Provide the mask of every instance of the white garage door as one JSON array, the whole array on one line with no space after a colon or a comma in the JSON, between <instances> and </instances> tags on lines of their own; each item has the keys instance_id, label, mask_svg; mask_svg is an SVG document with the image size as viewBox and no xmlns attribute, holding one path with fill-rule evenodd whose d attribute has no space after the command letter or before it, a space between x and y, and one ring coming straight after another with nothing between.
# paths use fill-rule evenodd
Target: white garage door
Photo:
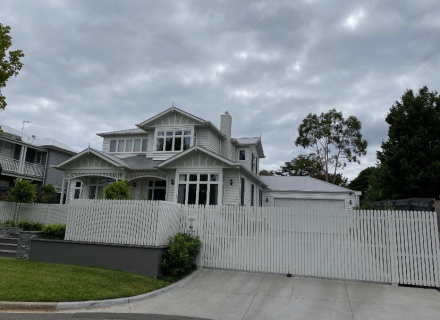
<instances>
[{"instance_id":1,"label":"white garage door","mask_svg":"<svg viewBox=\"0 0 440 320\"><path fill-rule=\"evenodd\" d=\"M344 200L327 200L315 199L311 200L299 199L285 199L275 198L275 207L293 207L299 209L326 209L345 210L345 204Z\"/></svg>"}]
</instances>

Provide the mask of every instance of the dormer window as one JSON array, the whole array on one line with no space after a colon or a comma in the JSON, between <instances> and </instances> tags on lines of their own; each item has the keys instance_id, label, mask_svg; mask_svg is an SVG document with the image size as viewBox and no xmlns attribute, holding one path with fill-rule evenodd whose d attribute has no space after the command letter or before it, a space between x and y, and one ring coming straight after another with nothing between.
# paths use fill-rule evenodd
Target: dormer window
<instances>
[{"instance_id":1,"label":"dormer window","mask_svg":"<svg viewBox=\"0 0 440 320\"><path fill-rule=\"evenodd\" d=\"M163 151L167 152L176 151L184 151L190 148L191 144L192 130L171 130L169 131L158 131L156 139L156 151L163 152Z\"/></svg>"},{"instance_id":2,"label":"dormer window","mask_svg":"<svg viewBox=\"0 0 440 320\"><path fill-rule=\"evenodd\" d=\"M246 151L244 150L239 150L239 160L241 161L246 160Z\"/></svg>"}]
</instances>

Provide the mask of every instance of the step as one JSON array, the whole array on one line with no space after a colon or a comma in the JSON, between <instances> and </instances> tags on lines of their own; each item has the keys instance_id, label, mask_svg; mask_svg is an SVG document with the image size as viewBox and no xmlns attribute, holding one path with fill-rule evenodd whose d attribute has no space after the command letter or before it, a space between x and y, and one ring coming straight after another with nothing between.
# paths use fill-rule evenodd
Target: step
<instances>
[{"instance_id":1,"label":"step","mask_svg":"<svg viewBox=\"0 0 440 320\"><path fill-rule=\"evenodd\" d=\"M0 238L0 244L6 243L7 244L18 244L18 239L16 238Z\"/></svg>"},{"instance_id":2,"label":"step","mask_svg":"<svg viewBox=\"0 0 440 320\"><path fill-rule=\"evenodd\" d=\"M0 250L0 257L2 257L15 258L16 256L16 251L10 250Z\"/></svg>"},{"instance_id":3,"label":"step","mask_svg":"<svg viewBox=\"0 0 440 320\"><path fill-rule=\"evenodd\" d=\"M7 250L16 251L17 249L17 244L11 243L0 243L0 250Z\"/></svg>"}]
</instances>

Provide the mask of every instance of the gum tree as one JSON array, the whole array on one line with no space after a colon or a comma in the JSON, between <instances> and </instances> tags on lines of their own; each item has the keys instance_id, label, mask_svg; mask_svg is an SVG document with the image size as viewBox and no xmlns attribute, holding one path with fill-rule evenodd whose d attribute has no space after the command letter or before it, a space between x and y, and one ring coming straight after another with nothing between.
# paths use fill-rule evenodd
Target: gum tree
<instances>
[{"instance_id":1,"label":"gum tree","mask_svg":"<svg viewBox=\"0 0 440 320\"><path fill-rule=\"evenodd\" d=\"M324 177L326 182L335 183L338 176L338 169L344 169L347 163L352 162L356 162L360 163L359 158L366 154L366 149L368 144L366 140L362 139L362 134L361 132L362 124L355 116L351 116L346 119L343 117L342 112L337 112L334 108L326 113L321 113L319 116L311 113L303 120L298 129L299 135L295 142L295 145L310 149L316 156L316 158L322 168Z\"/></svg>"}]
</instances>

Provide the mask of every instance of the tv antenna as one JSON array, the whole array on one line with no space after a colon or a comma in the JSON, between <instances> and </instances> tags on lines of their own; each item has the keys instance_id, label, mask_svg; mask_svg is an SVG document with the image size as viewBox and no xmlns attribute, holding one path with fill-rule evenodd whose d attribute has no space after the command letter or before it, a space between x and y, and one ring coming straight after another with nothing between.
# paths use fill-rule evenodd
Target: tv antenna
<instances>
[{"instance_id":1,"label":"tv antenna","mask_svg":"<svg viewBox=\"0 0 440 320\"><path fill-rule=\"evenodd\" d=\"M22 133L26 134L27 136L27 134L24 129L25 124L27 123L31 123L33 121L23 121L22 129Z\"/></svg>"}]
</instances>

